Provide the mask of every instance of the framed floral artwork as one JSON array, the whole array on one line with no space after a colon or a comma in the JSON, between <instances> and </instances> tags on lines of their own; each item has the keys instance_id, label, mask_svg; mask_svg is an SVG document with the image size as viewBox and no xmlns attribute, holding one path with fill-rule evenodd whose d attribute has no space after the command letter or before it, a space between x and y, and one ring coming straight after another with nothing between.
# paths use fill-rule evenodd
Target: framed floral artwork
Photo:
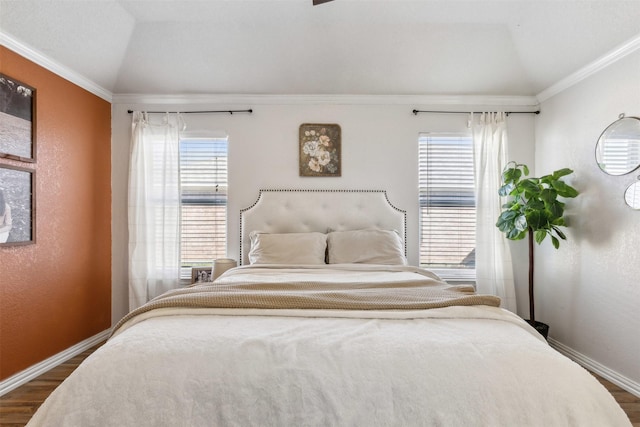
<instances>
[{"instance_id":1,"label":"framed floral artwork","mask_svg":"<svg viewBox=\"0 0 640 427\"><path fill-rule=\"evenodd\" d=\"M35 104L35 89L11 77L0 73L0 157L3 157L26 162L35 162L36 158L35 139L35 115L36 111Z\"/></svg>"},{"instance_id":2,"label":"framed floral artwork","mask_svg":"<svg viewBox=\"0 0 640 427\"><path fill-rule=\"evenodd\" d=\"M299 168L300 176L321 177L341 177L341 129L339 125L335 124L312 124L306 123L299 126Z\"/></svg>"}]
</instances>

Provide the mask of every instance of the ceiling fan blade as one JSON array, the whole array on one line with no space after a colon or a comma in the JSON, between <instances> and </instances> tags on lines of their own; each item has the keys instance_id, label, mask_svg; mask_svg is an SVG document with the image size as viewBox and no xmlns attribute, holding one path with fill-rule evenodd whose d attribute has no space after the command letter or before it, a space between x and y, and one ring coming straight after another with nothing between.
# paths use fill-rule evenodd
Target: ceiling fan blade
<instances>
[{"instance_id":1,"label":"ceiling fan blade","mask_svg":"<svg viewBox=\"0 0 640 427\"><path fill-rule=\"evenodd\" d=\"M329 1L333 1L331 0L313 0L313 6L318 5L329 2Z\"/></svg>"}]
</instances>

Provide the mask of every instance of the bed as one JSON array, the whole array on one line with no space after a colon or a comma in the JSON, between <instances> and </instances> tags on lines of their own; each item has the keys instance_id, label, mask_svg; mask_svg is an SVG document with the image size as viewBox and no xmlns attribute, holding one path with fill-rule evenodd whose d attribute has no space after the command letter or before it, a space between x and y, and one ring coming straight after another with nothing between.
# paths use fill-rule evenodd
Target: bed
<instances>
[{"instance_id":1,"label":"bed","mask_svg":"<svg viewBox=\"0 0 640 427\"><path fill-rule=\"evenodd\" d=\"M550 348L542 336L516 315L500 308L497 297L476 294L471 286L451 286L429 271L406 264L406 213L392 205L384 191L261 190L257 202L240 212L239 266L225 272L214 282L171 291L126 316L115 327L110 339L79 366L38 409L28 426L520 426L631 426L627 416L603 386L580 366Z\"/></svg>"}]
</instances>

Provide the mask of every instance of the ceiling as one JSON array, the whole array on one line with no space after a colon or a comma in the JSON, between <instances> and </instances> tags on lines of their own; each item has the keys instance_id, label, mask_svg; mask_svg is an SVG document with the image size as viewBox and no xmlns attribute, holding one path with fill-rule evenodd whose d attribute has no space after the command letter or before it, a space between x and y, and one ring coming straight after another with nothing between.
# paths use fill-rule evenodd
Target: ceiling
<instances>
[{"instance_id":1,"label":"ceiling","mask_svg":"<svg viewBox=\"0 0 640 427\"><path fill-rule=\"evenodd\" d=\"M0 0L0 33L80 75L112 94L186 95L191 94L446 95L533 96L638 35L640 28L640 0L623 1L611 0L506 0L496 1L474 0L336 0L313 7L312 0L38 0Z\"/></svg>"}]
</instances>

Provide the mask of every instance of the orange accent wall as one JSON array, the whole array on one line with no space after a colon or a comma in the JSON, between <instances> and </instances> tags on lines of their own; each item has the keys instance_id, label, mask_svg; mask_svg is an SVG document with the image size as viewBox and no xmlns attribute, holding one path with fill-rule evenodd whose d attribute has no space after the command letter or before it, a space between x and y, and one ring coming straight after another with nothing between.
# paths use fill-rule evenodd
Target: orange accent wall
<instances>
[{"instance_id":1,"label":"orange accent wall","mask_svg":"<svg viewBox=\"0 0 640 427\"><path fill-rule=\"evenodd\" d=\"M36 89L36 163L26 163L0 158L0 162L36 170L36 243L24 246L0 247L0 381L111 327L111 104L0 45L0 71Z\"/></svg>"}]
</instances>

